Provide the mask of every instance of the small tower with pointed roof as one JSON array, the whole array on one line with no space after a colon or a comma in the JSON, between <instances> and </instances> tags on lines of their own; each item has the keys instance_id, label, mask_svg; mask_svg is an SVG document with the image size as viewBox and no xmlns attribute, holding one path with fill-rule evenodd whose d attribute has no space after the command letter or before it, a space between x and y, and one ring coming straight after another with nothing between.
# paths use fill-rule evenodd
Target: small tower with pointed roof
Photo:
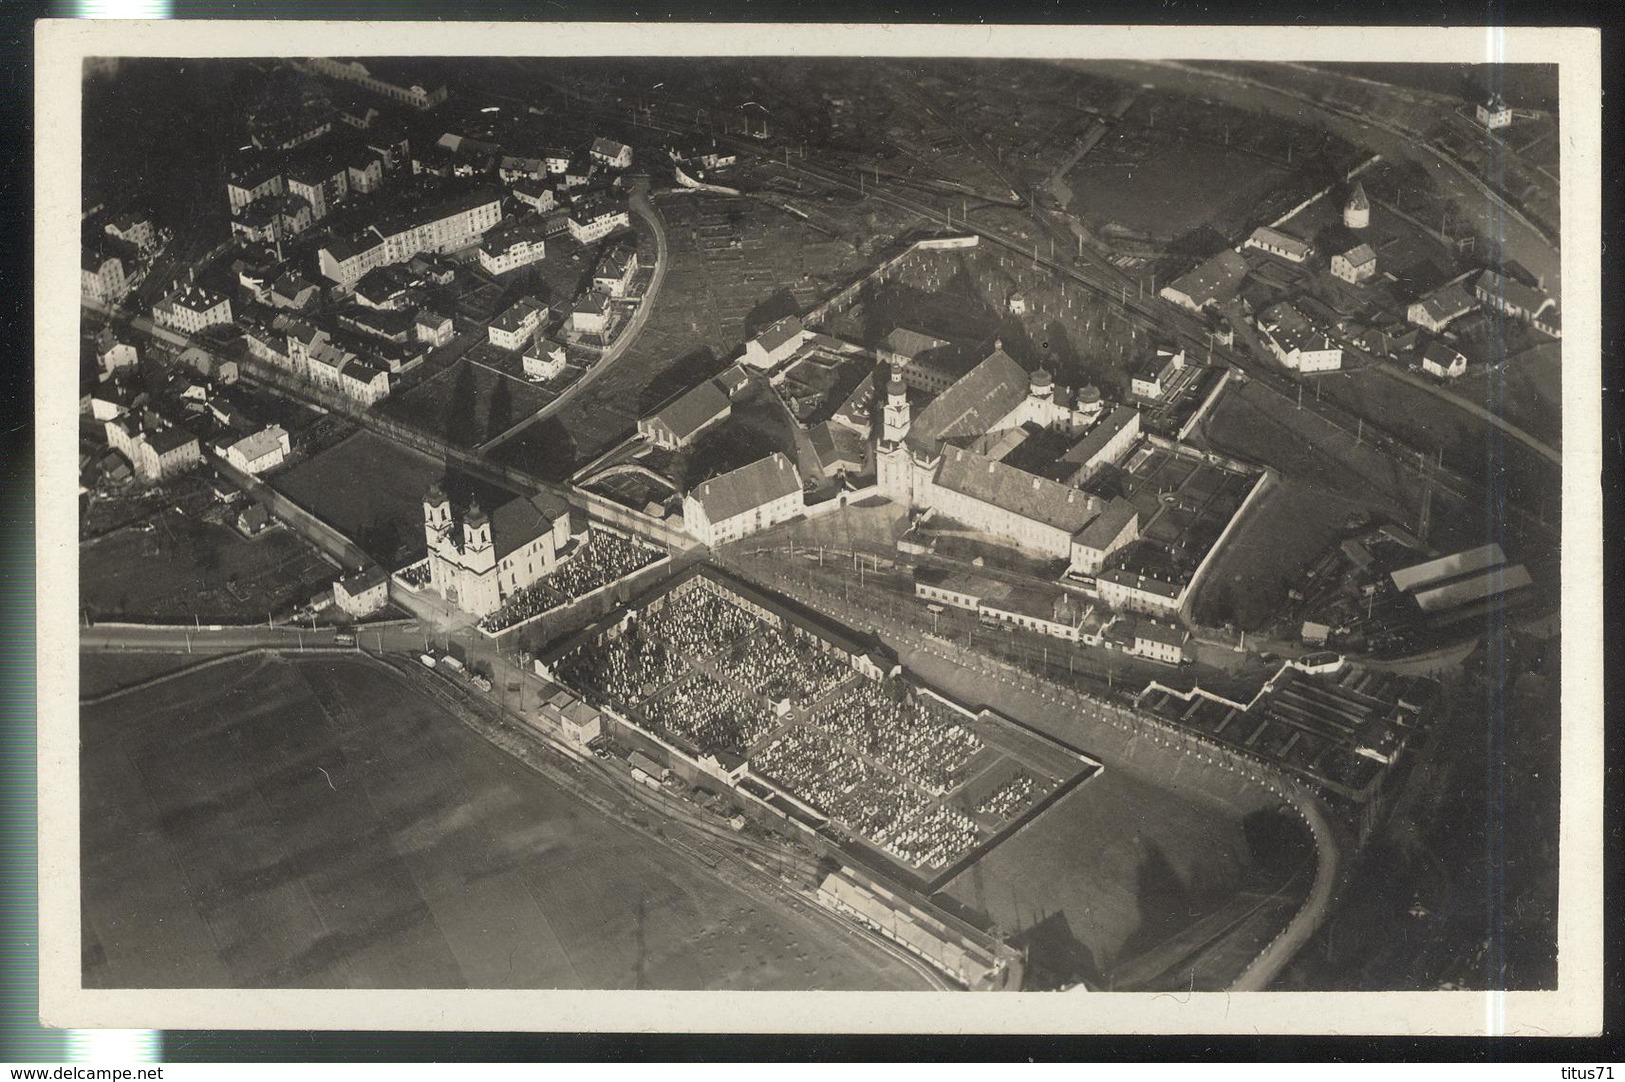
<instances>
[{"instance_id":1,"label":"small tower with pointed roof","mask_svg":"<svg viewBox=\"0 0 1625 1082\"><path fill-rule=\"evenodd\" d=\"M1344 224L1348 229L1361 230L1368 228L1370 223L1370 203L1362 184L1357 181L1344 208L1343 215Z\"/></svg>"}]
</instances>

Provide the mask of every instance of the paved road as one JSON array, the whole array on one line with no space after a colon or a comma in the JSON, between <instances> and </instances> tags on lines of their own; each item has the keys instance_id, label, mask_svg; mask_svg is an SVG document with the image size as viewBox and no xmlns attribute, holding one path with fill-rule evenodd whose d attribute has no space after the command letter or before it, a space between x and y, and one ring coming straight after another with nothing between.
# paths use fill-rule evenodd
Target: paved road
<instances>
[{"instance_id":1,"label":"paved road","mask_svg":"<svg viewBox=\"0 0 1625 1082\"><path fill-rule=\"evenodd\" d=\"M502 433L478 448L481 453L487 453L560 409L578 393L604 373L631 346L645 326L664 281L668 266L668 242L663 220L649 198L649 186L646 178L633 182L628 206L653 232L657 247L655 268L647 289L631 319L610 347L585 374L555 399L541 408L528 419Z\"/></svg>"}]
</instances>

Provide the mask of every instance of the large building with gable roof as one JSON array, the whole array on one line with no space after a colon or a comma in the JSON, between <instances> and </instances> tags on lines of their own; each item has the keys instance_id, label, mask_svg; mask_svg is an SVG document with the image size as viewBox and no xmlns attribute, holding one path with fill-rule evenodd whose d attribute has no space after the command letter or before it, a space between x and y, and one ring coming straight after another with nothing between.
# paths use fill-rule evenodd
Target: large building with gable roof
<instances>
[{"instance_id":1,"label":"large building with gable roof","mask_svg":"<svg viewBox=\"0 0 1625 1082\"><path fill-rule=\"evenodd\" d=\"M714 546L736 540L791 519L805 510L803 484L795 466L782 453L774 452L766 457L695 486L686 496L684 502L684 529L703 545Z\"/></svg>"}]
</instances>

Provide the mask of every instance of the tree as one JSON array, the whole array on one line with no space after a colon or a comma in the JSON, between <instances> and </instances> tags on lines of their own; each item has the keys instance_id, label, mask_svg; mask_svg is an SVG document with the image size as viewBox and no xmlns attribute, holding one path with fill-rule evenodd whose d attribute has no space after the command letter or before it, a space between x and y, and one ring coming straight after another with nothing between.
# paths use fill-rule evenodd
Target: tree
<instances>
[{"instance_id":1,"label":"tree","mask_svg":"<svg viewBox=\"0 0 1625 1082\"><path fill-rule=\"evenodd\" d=\"M485 425L486 439L492 438L506 430L512 424L513 404L508 378L501 378L492 394Z\"/></svg>"},{"instance_id":2,"label":"tree","mask_svg":"<svg viewBox=\"0 0 1625 1082\"><path fill-rule=\"evenodd\" d=\"M458 368L450 401L448 405L446 433L449 441L458 444L472 443L474 435L476 395L475 378L472 367L466 363L461 363Z\"/></svg>"}]
</instances>

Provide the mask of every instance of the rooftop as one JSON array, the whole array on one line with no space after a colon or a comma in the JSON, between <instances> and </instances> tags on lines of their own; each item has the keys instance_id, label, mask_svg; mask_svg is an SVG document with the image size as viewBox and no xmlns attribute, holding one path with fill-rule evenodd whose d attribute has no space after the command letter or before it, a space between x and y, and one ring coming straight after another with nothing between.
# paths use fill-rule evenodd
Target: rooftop
<instances>
[{"instance_id":1,"label":"rooftop","mask_svg":"<svg viewBox=\"0 0 1625 1082\"><path fill-rule=\"evenodd\" d=\"M775 452L762 459L705 482L694 489L691 494L704 510L712 524L727 520L801 491L801 482L795 468L782 453Z\"/></svg>"},{"instance_id":2,"label":"rooftop","mask_svg":"<svg viewBox=\"0 0 1625 1082\"><path fill-rule=\"evenodd\" d=\"M279 426L273 425L242 438L230 446L250 462L280 449L282 439L286 438L286 432Z\"/></svg>"},{"instance_id":3,"label":"rooftop","mask_svg":"<svg viewBox=\"0 0 1625 1082\"><path fill-rule=\"evenodd\" d=\"M1100 511L1100 499L1076 488L1032 474L994 459L959 448L948 448L936 481L940 486L1071 534L1083 529Z\"/></svg>"},{"instance_id":4,"label":"rooftop","mask_svg":"<svg viewBox=\"0 0 1625 1082\"><path fill-rule=\"evenodd\" d=\"M656 413L655 418L665 426L680 440L686 439L730 409L729 396L712 380L708 380L685 392L671 401Z\"/></svg>"},{"instance_id":5,"label":"rooftop","mask_svg":"<svg viewBox=\"0 0 1625 1082\"><path fill-rule=\"evenodd\" d=\"M1498 544L1491 543L1413 565L1393 572L1390 577L1396 589L1405 592L1439 581L1499 565L1505 562L1505 554Z\"/></svg>"},{"instance_id":6,"label":"rooftop","mask_svg":"<svg viewBox=\"0 0 1625 1082\"><path fill-rule=\"evenodd\" d=\"M1177 647L1182 647L1189 638L1189 632L1183 627L1166 625L1154 621L1141 619L1135 623L1134 634L1136 639Z\"/></svg>"},{"instance_id":7,"label":"rooftop","mask_svg":"<svg viewBox=\"0 0 1625 1082\"><path fill-rule=\"evenodd\" d=\"M1137 518L1137 509L1132 502L1122 497L1114 497L1099 514L1078 533L1075 539L1077 544L1097 550L1102 550L1120 535L1125 527Z\"/></svg>"},{"instance_id":8,"label":"rooftop","mask_svg":"<svg viewBox=\"0 0 1625 1082\"><path fill-rule=\"evenodd\" d=\"M1341 254L1343 258L1355 267L1360 267L1375 261L1378 256L1369 243L1362 243Z\"/></svg>"},{"instance_id":9,"label":"rooftop","mask_svg":"<svg viewBox=\"0 0 1625 1082\"><path fill-rule=\"evenodd\" d=\"M1255 245L1262 245L1301 257L1307 255L1310 250L1309 244L1272 227L1262 226L1254 230L1248 240Z\"/></svg>"},{"instance_id":10,"label":"rooftop","mask_svg":"<svg viewBox=\"0 0 1625 1082\"><path fill-rule=\"evenodd\" d=\"M346 593L353 597L379 586L388 584L388 574L379 565L372 565L360 571L340 578L336 581Z\"/></svg>"},{"instance_id":11,"label":"rooftop","mask_svg":"<svg viewBox=\"0 0 1625 1082\"><path fill-rule=\"evenodd\" d=\"M1447 321L1471 311L1477 303L1459 283L1451 283L1433 292L1418 302L1431 320L1435 322Z\"/></svg>"},{"instance_id":12,"label":"rooftop","mask_svg":"<svg viewBox=\"0 0 1625 1082\"><path fill-rule=\"evenodd\" d=\"M927 453L936 453L945 441L964 436L979 436L987 433L1026 399L1030 389L1028 373L999 347L994 352L930 403L913 422L907 440L911 447Z\"/></svg>"},{"instance_id":13,"label":"rooftop","mask_svg":"<svg viewBox=\"0 0 1625 1082\"><path fill-rule=\"evenodd\" d=\"M1514 307L1533 314L1538 314L1549 307L1555 307L1556 301L1543 291L1491 270L1485 270L1474 282L1474 291L1481 291L1502 305Z\"/></svg>"},{"instance_id":14,"label":"rooftop","mask_svg":"<svg viewBox=\"0 0 1625 1082\"><path fill-rule=\"evenodd\" d=\"M421 226L440 221L494 203L500 211L502 193L493 187L481 187L474 190L381 222L374 226L374 230L382 237L393 236Z\"/></svg>"},{"instance_id":15,"label":"rooftop","mask_svg":"<svg viewBox=\"0 0 1625 1082\"><path fill-rule=\"evenodd\" d=\"M948 345L948 341L927 334L898 326L887 335L884 340L885 347L890 351L911 359L928 350Z\"/></svg>"},{"instance_id":16,"label":"rooftop","mask_svg":"<svg viewBox=\"0 0 1625 1082\"><path fill-rule=\"evenodd\" d=\"M1138 411L1132 407L1120 404L1114 407L1091 428L1080 441L1063 455L1063 461L1083 466L1091 465L1112 440L1138 417Z\"/></svg>"},{"instance_id":17,"label":"rooftop","mask_svg":"<svg viewBox=\"0 0 1625 1082\"><path fill-rule=\"evenodd\" d=\"M557 520L569 514L569 506L561 499L549 493L542 492L513 499L499 506L491 516L492 539L497 559L503 558L551 530Z\"/></svg>"},{"instance_id":18,"label":"rooftop","mask_svg":"<svg viewBox=\"0 0 1625 1082\"><path fill-rule=\"evenodd\" d=\"M1226 249L1196 267L1173 283L1170 288L1189 297L1198 306L1210 303L1225 304L1232 300L1249 270L1245 259L1235 251Z\"/></svg>"},{"instance_id":19,"label":"rooftop","mask_svg":"<svg viewBox=\"0 0 1625 1082\"><path fill-rule=\"evenodd\" d=\"M160 455L197 443L196 437L191 433L178 427L167 427L161 429L147 430L146 437L148 444Z\"/></svg>"},{"instance_id":20,"label":"rooftop","mask_svg":"<svg viewBox=\"0 0 1625 1082\"><path fill-rule=\"evenodd\" d=\"M781 318L762 331L755 340L765 351L772 352L780 348L794 339L799 339L805 331L798 317L792 315Z\"/></svg>"},{"instance_id":21,"label":"rooftop","mask_svg":"<svg viewBox=\"0 0 1625 1082\"><path fill-rule=\"evenodd\" d=\"M548 312L548 307L535 298L527 296L520 298L491 322L490 327L509 333L516 333L521 330L526 321L538 316L544 320Z\"/></svg>"}]
</instances>

